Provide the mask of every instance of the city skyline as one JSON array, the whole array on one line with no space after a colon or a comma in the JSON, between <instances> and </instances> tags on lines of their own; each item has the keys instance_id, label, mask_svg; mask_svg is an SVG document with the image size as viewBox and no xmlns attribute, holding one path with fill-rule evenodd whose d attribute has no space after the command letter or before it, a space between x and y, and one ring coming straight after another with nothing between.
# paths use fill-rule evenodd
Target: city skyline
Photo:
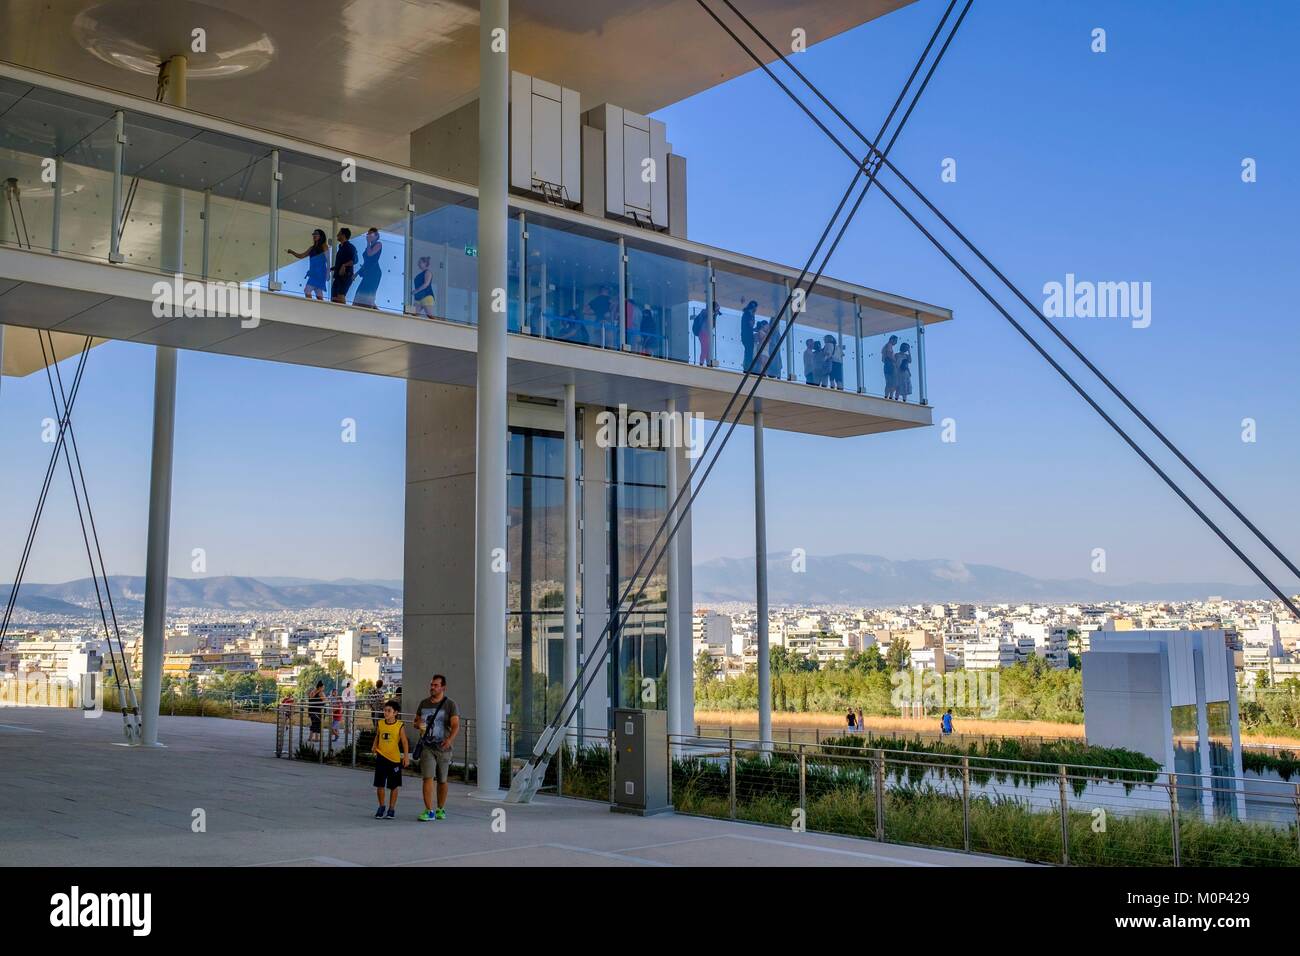
<instances>
[{"instance_id":1,"label":"city skyline","mask_svg":"<svg viewBox=\"0 0 1300 956\"><path fill-rule=\"evenodd\" d=\"M1300 463L1286 374L1300 354L1281 309L1298 244L1291 230L1300 202L1282 170L1297 132L1265 118L1284 109L1297 70L1280 51L1299 14L1278 5L1222 22L1210 4L1152 5L1140 11L1105 3L1085 11L1040 11L1031 4L1006 4L973 11L892 157L1036 300L1045 284L1073 275L1086 280L1151 282L1155 291L1149 328L1111 319L1062 319L1070 335L1291 555L1300 548L1289 477ZM1024 346L896 212L870 197L827 272L951 307L959 319L928 336L928 379L937 421L954 418L957 442L943 443L940 427L839 442L776 431L768 436L769 550L872 553L900 560L939 558L1067 579L1088 576L1094 548L1104 548L1113 581L1254 583L1251 576ZM187 577L200 547L210 575L397 578L402 567L403 383L397 380L187 352L181 355L171 573ZM847 173L847 164L760 74L742 77L664 111L676 149L691 159L691 228L697 238L772 259L802 262ZM143 568L152 354L147 347L113 342L92 352L75 422L110 568ZM815 47L799 62L864 129L873 129L939 10L920 3ZM42 375L4 382L0 440L8 465L0 474L0 577L11 578L49 446L39 439L50 401ZM749 556L752 471L743 427L693 509L696 559ZM26 579L67 581L87 574L65 473L59 472ZM779 186L791 215L776 218L744 197ZM1027 58L990 59L981 52L1009 42L1034 52ZM1091 149L1087 131L1104 125L1108 141L1129 144L1124 151ZM1107 53L1089 51L1090 30L1107 28ZM1258 161L1258 182L1241 182L1242 157ZM940 182L943 159L956 159L957 181ZM340 441L342 421L357 422L357 442ZM1246 417L1258 424L1257 442L1240 440ZM880 83L861 83L863 62Z\"/></svg>"}]
</instances>

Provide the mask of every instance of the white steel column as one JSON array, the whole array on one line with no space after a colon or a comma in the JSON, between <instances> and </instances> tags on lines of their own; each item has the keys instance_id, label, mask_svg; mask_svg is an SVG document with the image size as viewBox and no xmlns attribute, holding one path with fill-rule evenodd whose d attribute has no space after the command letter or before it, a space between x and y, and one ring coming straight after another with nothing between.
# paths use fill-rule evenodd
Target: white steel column
<instances>
[{"instance_id":1,"label":"white steel column","mask_svg":"<svg viewBox=\"0 0 1300 956\"><path fill-rule=\"evenodd\" d=\"M564 388L564 526L563 647L563 687L567 690L573 687L577 680L578 639L577 634L578 533L577 490L576 392L575 385L567 383ZM574 699L574 715L568 720L567 746L576 747L580 741L574 729L578 727L577 712L578 699Z\"/></svg>"},{"instance_id":2,"label":"white steel column","mask_svg":"<svg viewBox=\"0 0 1300 956\"><path fill-rule=\"evenodd\" d=\"M165 640L166 608L172 487L177 370L177 354L174 348L160 346L155 349L154 403L142 640L141 743L150 747L158 744L158 721ZM183 273L184 208L183 195L178 189L165 188L163 192L160 263L164 272ZM187 62L184 56L175 56L162 66L163 101L184 108L187 104Z\"/></svg>"},{"instance_id":3,"label":"white steel column","mask_svg":"<svg viewBox=\"0 0 1300 956\"><path fill-rule=\"evenodd\" d=\"M667 563L666 581L667 587L665 643L668 698L667 730L670 735L682 733L682 693L683 681L680 676L683 665L679 639L680 625L680 588L678 538L673 534L667 541L665 558ZM669 508L667 518L670 535L678 511L672 506L678 491L678 450L676 441L670 439L666 450L666 489ZM670 399L666 403L667 420L670 424L676 420L676 400ZM660 434L677 435L677 428L671 426L660 429Z\"/></svg>"},{"instance_id":4,"label":"white steel column","mask_svg":"<svg viewBox=\"0 0 1300 956\"><path fill-rule=\"evenodd\" d=\"M768 597L766 555L765 479L763 423L761 401L756 398L753 415L755 510L757 630L759 738L764 749L770 749L772 740L771 685L768 617Z\"/></svg>"},{"instance_id":5,"label":"white steel column","mask_svg":"<svg viewBox=\"0 0 1300 956\"><path fill-rule=\"evenodd\" d=\"M478 267L477 437L474 638L475 658L478 795L501 796L499 781L506 659L507 531L507 387L506 324L508 188L508 0L481 0L479 49L480 83L479 98Z\"/></svg>"}]
</instances>

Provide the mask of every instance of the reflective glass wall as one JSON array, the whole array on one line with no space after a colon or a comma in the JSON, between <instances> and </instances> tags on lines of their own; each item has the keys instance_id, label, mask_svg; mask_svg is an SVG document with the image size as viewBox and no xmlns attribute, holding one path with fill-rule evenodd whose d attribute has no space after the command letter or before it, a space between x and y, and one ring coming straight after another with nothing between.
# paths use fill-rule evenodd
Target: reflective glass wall
<instances>
[{"instance_id":1,"label":"reflective glass wall","mask_svg":"<svg viewBox=\"0 0 1300 956\"><path fill-rule=\"evenodd\" d=\"M477 215L472 194L391 168L384 172L295 148L280 147L203 127L201 118L171 120L0 77L0 242L167 274L253 285L262 291L471 325L478 314ZM625 232L594 218L514 208L508 230L508 328L513 333L738 371L767 364L769 376L811 387L839 388L906 402L925 401L924 343L913 314L874 300L870 305L824 283L804 298L788 278L754 263L740 264L647 232Z\"/></svg>"}]
</instances>

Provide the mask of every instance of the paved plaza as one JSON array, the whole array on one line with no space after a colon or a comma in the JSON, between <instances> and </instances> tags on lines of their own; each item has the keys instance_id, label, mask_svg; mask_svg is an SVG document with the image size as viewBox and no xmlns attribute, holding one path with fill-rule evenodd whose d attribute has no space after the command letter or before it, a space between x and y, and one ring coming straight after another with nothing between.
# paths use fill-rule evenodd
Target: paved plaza
<instances>
[{"instance_id":1,"label":"paved plaza","mask_svg":"<svg viewBox=\"0 0 1300 956\"><path fill-rule=\"evenodd\" d=\"M452 783L447 820L423 824L414 819L422 808L418 781L407 775L395 820L376 820L369 772L274 758L274 726L250 721L189 717L162 717L163 750L121 747L121 719L113 713L91 721L72 710L0 709L0 863L5 865L328 866L382 865L415 866L447 862L476 866L969 866L1016 865L1011 861L671 814L644 818L613 813L602 803L543 796L530 806L501 805L471 798L472 789ZM493 810L505 806L505 832L493 831ZM193 832L192 820L204 819L206 832Z\"/></svg>"}]
</instances>

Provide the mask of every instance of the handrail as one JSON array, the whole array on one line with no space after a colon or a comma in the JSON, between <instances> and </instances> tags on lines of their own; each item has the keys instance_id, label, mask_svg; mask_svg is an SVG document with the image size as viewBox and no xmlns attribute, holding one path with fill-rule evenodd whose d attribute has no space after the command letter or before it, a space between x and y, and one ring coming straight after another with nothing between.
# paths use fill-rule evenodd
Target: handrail
<instances>
[{"instance_id":1,"label":"handrail","mask_svg":"<svg viewBox=\"0 0 1300 956\"><path fill-rule=\"evenodd\" d=\"M947 770L962 767L962 762L969 761L971 771L1004 772L1022 772L1027 775L1042 774L1042 767L1059 767L1063 763L1058 760L1021 760L954 753L950 754L834 744L787 744L779 740L766 744L755 738L724 738L683 734L669 736L669 745L713 747L721 744L725 751L728 744L745 745L744 750L759 753L789 754L796 757L801 753L856 760L874 761L877 754L884 754L888 761ZM1168 776L1168 771L1123 767L1110 767L1082 764L1064 764L1068 771L1093 771L1108 775L1140 775L1151 778L1153 783L1161 776ZM1180 771L1175 775L1179 778L1198 776L1219 781L1258 784L1262 782L1259 778L1237 777L1203 773L1195 774ZM1009 771L1007 765L1023 766L1031 769ZM1054 771L1049 776L1055 778L1058 772Z\"/></svg>"}]
</instances>

